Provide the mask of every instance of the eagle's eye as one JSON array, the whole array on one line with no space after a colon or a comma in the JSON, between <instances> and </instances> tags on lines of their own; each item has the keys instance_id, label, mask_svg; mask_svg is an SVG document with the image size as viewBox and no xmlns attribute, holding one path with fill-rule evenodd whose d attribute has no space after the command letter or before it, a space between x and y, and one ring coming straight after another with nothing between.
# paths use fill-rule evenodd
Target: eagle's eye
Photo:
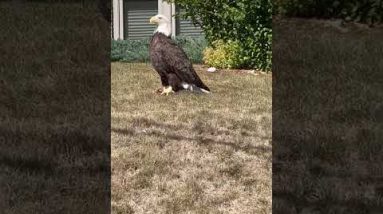
<instances>
[{"instance_id":1,"label":"eagle's eye","mask_svg":"<svg viewBox=\"0 0 383 214\"><path fill-rule=\"evenodd\" d=\"M157 17L160 19L162 19L162 17Z\"/></svg>"}]
</instances>

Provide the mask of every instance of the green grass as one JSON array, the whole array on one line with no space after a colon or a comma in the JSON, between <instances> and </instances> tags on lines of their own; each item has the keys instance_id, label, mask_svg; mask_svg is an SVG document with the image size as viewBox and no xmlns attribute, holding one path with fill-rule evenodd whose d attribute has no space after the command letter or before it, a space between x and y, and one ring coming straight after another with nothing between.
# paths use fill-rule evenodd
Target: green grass
<instances>
[{"instance_id":1,"label":"green grass","mask_svg":"<svg viewBox=\"0 0 383 214\"><path fill-rule=\"evenodd\" d=\"M382 73L383 27L369 28L351 23L341 27L329 21L294 19L275 19L273 29L273 72L276 76L273 89L273 154L273 210L277 213L381 213L382 201L383 174L382 113L383 102Z\"/></svg>"},{"instance_id":2,"label":"green grass","mask_svg":"<svg viewBox=\"0 0 383 214\"><path fill-rule=\"evenodd\" d=\"M108 70L109 42L105 43L110 31L108 25L96 11L95 7L82 8L81 4L25 3L15 5L9 2L0 2L0 44L0 157L0 213L88 213L107 212L109 189L109 136L102 133L108 133L110 109L109 105L110 87Z\"/></svg>"},{"instance_id":3,"label":"green grass","mask_svg":"<svg viewBox=\"0 0 383 214\"><path fill-rule=\"evenodd\" d=\"M112 63L112 213L265 213L271 213L271 74L253 75L237 71L221 71L217 73L207 73L205 67L194 65L202 80L213 90L211 94L203 95L181 92L168 96L159 96L153 92L161 86L158 74L147 64Z\"/></svg>"}]
</instances>

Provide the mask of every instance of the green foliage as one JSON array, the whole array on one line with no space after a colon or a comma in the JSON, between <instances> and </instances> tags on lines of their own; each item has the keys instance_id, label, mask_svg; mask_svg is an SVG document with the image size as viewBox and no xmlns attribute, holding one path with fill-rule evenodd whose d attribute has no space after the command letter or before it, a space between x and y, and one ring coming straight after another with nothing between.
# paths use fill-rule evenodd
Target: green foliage
<instances>
[{"instance_id":1,"label":"green foliage","mask_svg":"<svg viewBox=\"0 0 383 214\"><path fill-rule=\"evenodd\" d=\"M354 21L368 23L368 24L381 23L383 20L383 0L334 0L336 1L330 0L275 0L274 3L274 12L279 14L289 16L306 17L329 18L342 18L348 21Z\"/></svg>"},{"instance_id":2,"label":"green foliage","mask_svg":"<svg viewBox=\"0 0 383 214\"><path fill-rule=\"evenodd\" d=\"M112 41L111 48L111 61L136 62L149 62L149 45L150 41L149 37L144 39L132 40L133 39L121 40L116 40ZM175 40L185 51L191 61L195 63L202 63L202 57L203 59L202 53L207 44L206 40L202 37L193 37L177 36Z\"/></svg>"},{"instance_id":3,"label":"green foliage","mask_svg":"<svg viewBox=\"0 0 383 214\"><path fill-rule=\"evenodd\" d=\"M136 62L147 62L149 59L148 49L149 45L149 39L145 38L146 39L134 40L112 40L111 49L111 61Z\"/></svg>"},{"instance_id":4,"label":"green foliage","mask_svg":"<svg viewBox=\"0 0 383 214\"><path fill-rule=\"evenodd\" d=\"M176 38L176 42L182 47L188 56L191 61L195 63L202 63L203 55L203 51L207 46L207 42L203 36L198 37L178 36Z\"/></svg>"},{"instance_id":5,"label":"green foliage","mask_svg":"<svg viewBox=\"0 0 383 214\"><path fill-rule=\"evenodd\" d=\"M383 0L369 0L361 2L356 0L353 4L349 4L348 8L345 12L346 18L347 18L360 22L366 22L370 24L378 23L382 23L383 21Z\"/></svg>"},{"instance_id":6,"label":"green foliage","mask_svg":"<svg viewBox=\"0 0 383 214\"><path fill-rule=\"evenodd\" d=\"M211 47L207 47L204 51L204 55L203 59L205 63L211 66L219 68L234 68L241 67L244 63L245 59L241 59L242 52L241 54L242 49L238 41L234 41L228 40L230 41L225 42L222 40L217 40L213 42Z\"/></svg>"},{"instance_id":7,"label":"green foliage","mask_svg":"<svg viewBox=\"0 0 383 214\"><path fill-rule=\"evenodd\" d=\"M179 7L183 8L185 12L182 16L186 18L190 18L196 25L200 25L204 32L209 46L213 46L214 41L221 40L225 42L230 40L237 42L241 50L237 51L239 53L242 60L240 64L241 68L257 68L265 70L271 70L271 64L272 18L272 5L271 0L182 0L168 0L175 2Z\"/></svg>"}]
</instances>

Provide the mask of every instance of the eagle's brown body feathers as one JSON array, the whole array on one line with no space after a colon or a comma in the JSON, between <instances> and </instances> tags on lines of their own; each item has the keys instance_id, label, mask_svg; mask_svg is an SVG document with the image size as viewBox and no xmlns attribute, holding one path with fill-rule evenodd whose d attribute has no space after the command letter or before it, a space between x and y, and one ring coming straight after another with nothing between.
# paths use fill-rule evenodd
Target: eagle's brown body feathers
<instances>
[{"instance_id":1,"label":"eagle's brown body feathers","mask_svg":"<svg viewBox=\"0 0 383 214\"><path fill-rule=\"evenodd\" d=\"M191 63L186 54L170 37L160 32L155 32L150 42L150 59L153 66L160 76L162 85L165 87L171 86L174 91L185 89L202 89L207 91L211 91L201 80L195 71Z\"/></svg>"}]
</instances>

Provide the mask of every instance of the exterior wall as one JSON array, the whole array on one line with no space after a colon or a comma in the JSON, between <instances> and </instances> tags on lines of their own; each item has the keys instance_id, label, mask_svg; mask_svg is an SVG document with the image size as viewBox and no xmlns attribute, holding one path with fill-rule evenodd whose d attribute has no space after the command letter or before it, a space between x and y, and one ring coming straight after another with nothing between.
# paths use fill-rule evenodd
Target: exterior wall
<instances>
[{"instance_id":1,"label":"exterior wall","mask_svg":"<svg viewBox=\"0 0 383 214\"><path fill-rule=\"evenodd\" d=\"M176 26L176 35L196 36L200 36L202 34L202 30L200 27L196 26L195 27L191 21L192 20L186 20L180 17L180 18L177 19ZM182 15L182 10L179 10L177 7L176 11L181 13Z\"/></svg>"},{"instance_id":2,"label":"exterior wall","mask_svg":"<svg viewBox=\"0 0 383 214\"><path fill-rule=\"evenodd\" d=\"M112 24L113 34L113 39L117 40L120 39L132 38L132 39L150 36L156 26L149 25L148 21L149 17L158 14L162 14L168 17L171 21L172 37L179 35L197 36L201 34L202 30L192 25L190 21L181 19L176 19L174 15L176 14L176 8L174 4L170 4L162 0L157 0L157 12L152 0L113 0L113 20Z\"/></svg>"},{"instance_id":3,"label":"exterior wall","mask_svg":"<svg viewBox=\"0 0 383 214\"><path fill-rule=\"evenodd\" d=\"M149 23L149 18L157 14L158 14L158 0L124 0L124 39L130 38L131 39L137 39L149 37L153 34L156 26Z\"/></svg>"}]
</instances>

